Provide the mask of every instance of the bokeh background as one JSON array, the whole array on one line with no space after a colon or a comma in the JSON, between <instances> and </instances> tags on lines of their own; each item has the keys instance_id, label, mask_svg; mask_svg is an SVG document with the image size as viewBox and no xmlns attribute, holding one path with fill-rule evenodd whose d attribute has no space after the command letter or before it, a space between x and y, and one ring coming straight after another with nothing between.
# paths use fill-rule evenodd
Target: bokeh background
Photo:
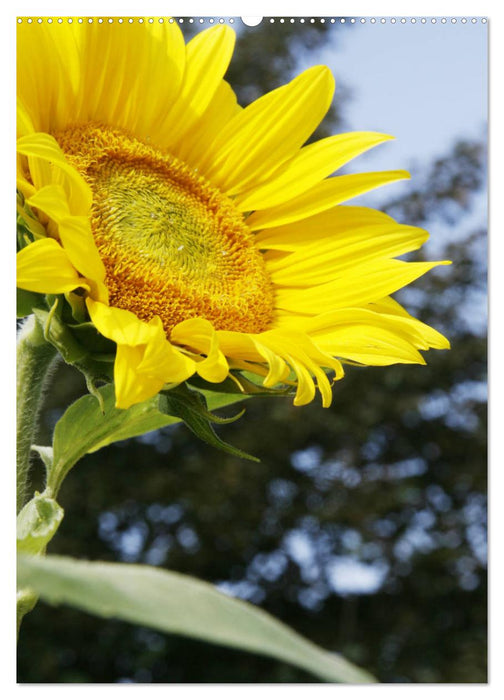
<instances>
[{"instance_id":1,"label":"bokeh background","mask_svg":"<svg viewBox=\"0 0 504 700\"><path fill-rule=\"evenodd\" d=\"M289 400L267 397L244 403L246 412L239 422L218 429L224 439L262 459L260 465L238 459L202 444L182 425L115 444L83 459L68 476L59 497L67 515L49 551L83 558L154 564L211 581L230 594L258 604L318 644L343 654L374 673L382 682L475 683L486 682L487 581L486 574L486 458L487 64L487 26L482 21L412 22L355 22L265 19L258 27L247 28L236 18L237 48L227 77L244 105L311 64L328 63L338 80L334 105L315 137L348 130L382 130L399 138L350 164L346 171L410 168L412 181L379 190L351 203L379 207L400 221L429 229L432 239L414 259L451 259L453 266L439 268L396 296L413 314L447 334L453 346L450 352L430 351L427 367L348 368L346 378L334 387L334 406L294 408ZM286 664L244 653L40 603L22 624L17 675L20 682L246 683L316 682L311 676ZM49 444L52 428L67 405L86 390L79 374L61 365L42 416L41 444ZM187 36L209 26L209 19L177 18ZM35 480L42 478L42 465L34 463Z\"/></svg>"}]
</instances>

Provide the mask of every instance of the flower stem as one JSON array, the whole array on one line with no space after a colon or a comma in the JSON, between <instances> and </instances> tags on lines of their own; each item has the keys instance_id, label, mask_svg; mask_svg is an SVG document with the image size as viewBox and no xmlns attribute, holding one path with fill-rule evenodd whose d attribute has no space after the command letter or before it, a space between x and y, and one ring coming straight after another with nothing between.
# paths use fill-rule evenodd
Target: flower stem
<instances>
[{"instance_id":1,"label":"flower stem","mask_svg":"<svg viewBox=\"0 0 504 700\"><path fill-rule=\"evenodd\" d=\"M44 339L43 330L32 315L25 322L19 333L17 349L17 513L21 510L27 498L30 463L30 451L36 434L38 413L42 401L44 384L47 377L48 371L56 357L56 349Z\"/></svg>"}]
</instances>

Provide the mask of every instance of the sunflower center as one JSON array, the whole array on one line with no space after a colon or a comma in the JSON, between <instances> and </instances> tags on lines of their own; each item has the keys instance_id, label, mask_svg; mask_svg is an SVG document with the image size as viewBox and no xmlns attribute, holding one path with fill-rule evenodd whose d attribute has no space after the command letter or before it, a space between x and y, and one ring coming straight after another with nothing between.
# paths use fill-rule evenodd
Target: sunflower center
<instances>
[{"instance_id":1,"label":"sunflower center","mask_svg":"<svg viewBox=\"0 0 504 700\"><path fill-rule=\"evenodd\" d=\"M207 318L218 329L255 333L266 330L273 317L273 291L262 257L254 243L254 237L231 201L192 169L172 156L161 153L122 132L96 124L68 128L55 136L68 158L88 182L94 192L91 222L95 241L106 268L106 279L111 305L132 311L145 322L158 314L167 333L180 321L195 317Z\"/></svg>"}]
</instances>

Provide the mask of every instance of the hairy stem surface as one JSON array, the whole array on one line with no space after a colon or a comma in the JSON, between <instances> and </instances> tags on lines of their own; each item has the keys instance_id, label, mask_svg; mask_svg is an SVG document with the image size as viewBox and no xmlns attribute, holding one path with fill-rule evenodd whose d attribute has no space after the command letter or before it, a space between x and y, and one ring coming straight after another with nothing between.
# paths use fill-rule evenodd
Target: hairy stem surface
<instances>
[{"instance_id":1,"label":"hairy stem surface","mask_svg":"<svg viewBox=\"0 0 504 700\"><path fill-rule=\"evenodd\" d=\"M43 396L43 391L48 372L56 357L56 349L45 340L42 329L33 317L28 317L19 333L17 349L17 514L26 502L28 490L31 446L34 442L37 428L37 420Z\"/></svg>"}]
</instances>

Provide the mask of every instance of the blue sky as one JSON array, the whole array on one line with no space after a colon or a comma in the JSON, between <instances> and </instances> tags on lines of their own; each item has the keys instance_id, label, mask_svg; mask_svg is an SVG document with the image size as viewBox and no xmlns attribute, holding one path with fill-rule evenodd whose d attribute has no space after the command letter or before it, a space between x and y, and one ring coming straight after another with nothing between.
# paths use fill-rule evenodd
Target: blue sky
<instances>
[{"instance_id":1,"label":"blue sky","mask_svg":"<svg viewBox=\"0 0 504 700\"><path fill-rule=\"evenodd\" d=\"M428 18L426 25L408 18L406 23L388 21L371 23L368 16L366 23L335 27L335 42L325 44L318 53L303 57L302 64L326 63L336 77L336 101L339 85L350 90L350 98L345 100L343 111L345 122L343 129L379 131L393 135L396 140L385 144L360 157L346 169L351 172L396 169L413 170L426 166L433 158L447 154L458 138L481 138L486 135L488 95L487 23L452 21L442 24L439 17L434 25ZM409 191L411 184L406 181L378 190L351 202L374 206ZM486 194L482 193L474 202L484 221L486 213Z\"/></svg>"},{"instance_id":2,"label":"blue sky","mask_svg":"<svg viewBox=\"0 0 504 700\"><path fill-rule=\"evenodd\" d=\"M353 98L345 104L344 113L350 128L382 131L394 135L397 140L367 156L367 165L392 169L413 161L421 162L444 153L458 137L480 137L486 125L487 113L487 24L451 23L422 24L398 23L373 24L368 20L365 24L352 27L346 26L339 30L336 51L329 46L318 55L332 70L338 83L350 86Z\"/></svg>"},{"instance_id":3,"label":"blue sky","mask_svg":"<svg viewBox=\"0 0 504 700\"><path fill-rule=\"evenodd\" d=\"M303 57L303 66L319 62L329 65L336 79L336 100L338 93L338 83L352 94L343 104L344 130L364 130L381 131L395 136L396 140L382 145L355 160L345 170L349 172L404 169L412 171L412 180L392 184L352 200L351 204L378 206L410 191L417 182L422 182L421 173L437 157L447 155L458 139L486 138L488 98L488 24L456 21L425 23L411 21L382 24L378 21L336 28L334 44L326 43L317 54ZM487 191L481 191L473 195L471 210L454 227L436 217L426 225L431 235L425 247L426 256L434 259L443 257L443 247L447 242L463 239L479 226L485 226L488 214ZM486 324L486 298L478 297L467 311L473 323L484 329ZM483 260L487 250L480 250Z\"/></svg>"}]
</instances>

